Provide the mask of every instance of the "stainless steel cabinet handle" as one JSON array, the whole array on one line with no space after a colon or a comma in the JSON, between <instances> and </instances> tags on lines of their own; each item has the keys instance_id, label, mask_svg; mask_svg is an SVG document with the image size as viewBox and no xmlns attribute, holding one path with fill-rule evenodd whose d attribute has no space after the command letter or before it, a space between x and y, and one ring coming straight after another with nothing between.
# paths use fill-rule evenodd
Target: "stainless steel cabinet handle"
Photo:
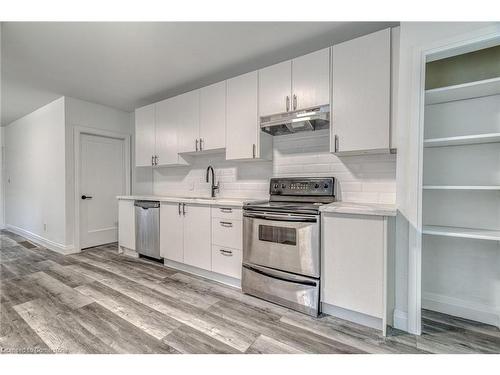
<instances>
[{"instance_id":1,"label":"stainless steel cabinet handle","mask_svg":"<svg viewBox=\"0 0 500 375\"><path fill-rule=\"evenodd\" d=\"M151 156L151 165L154 165L154 156Z\"/></svg>"},{"instance_id":2,"label":"stainless steel cabinet handle","mask_svg":"<svg viewBox=\"0 0 500 375\"><path fill-rule=\"evenodd\" d=\"M223 249L220 249L220 253L225 256L231 256L233 255L232 251Z\"/></svg>"},{"instance_id":3,"label":"stainless steel cabinet handle","mask_svg":"<svg viewBox=\"0 0 500 375\"><path fill-rule=\"evenodd\" d=\"M199 140L199 148L201 152L203 149L203 140L201 137Z\"/></svg>"},{"instance_id":4,"label":"stainless steel cabinet handle","mask_svg":"<svg viewBox=\"0 0 500 375\"><path fill-rule=\"evenodd\" d=\"M289 96L286 96L286 111L287 113L290 109L290 100Z\"/></svg>"},{"instance_id":5,"label":"stainless steel cabinet handle","mask_svg":"<svg viewBox=\"0 0 500 375\"><path fill-rule=\"evenodd\" d=\"M182 203L182 212L184 216L186 213L185 206L187 205L184 203Z\"/></svg>"},{"instance_id":6,"label":"stainless steel cabinet handle","mask_svg":"<svg viewBox=\"0 0 500 375\"><path fill-rule=\"evenodd\" d=\"M181 203L178 203L178 213L180 217L181 214Z\"/></svg>"},{"instance_id":7,"label":"stainless steel cabinet handle","mask_svg":"<svg viewBox=\"0 0 500 375\"><path fill-rule=\"evenodd\" d=\"M155 165L158 165L158 162L159 158L156 154L155 159Z\"/></svg>"},{"instance_id":8,"label":"stainless steel cabinet handle","mask_svg":"<svg viewBox=\"0 0 500 375\"><path fill-rule=\"evenodd\" d=\"M220 211L224 213L232 213L232 208L220 208Z\"/></svg>"},{"instance_id":9,"label":"stainless steel cabinet handle","mask_svg":"<svg viewBox=\"0 0 500 375\"><path fill-rule=\"evenodd\" d=\"M256 144L253 144L253 157L255 160L256 156Z\"/></svg>"},{"instance_id":10,"label":"stainless steel cabinet handle","mask_svg":"<svg viewBox=\"0 0 500 375\"><path fill-rule=\"evenodd\" d=\"M198 139L196 139L195 142L196 146L195 147L197 152L198 150Z\"/></svg>"},{"instance_id":11,"label":"stainless steel cabinet handle","mask_svg":"<svg viewBox=\"0 0 500 375\"><path fill-rule=\"evenodd\" d=\"M293 97L293 109L296 110L297 108L297 95L294 94Z\"/></svg>"},{"instance_id":12,"label":"stainless steel cabinet handle","mask_svg":"<svg viewBox=\"0 0 500 375\"><path fill-rule=\"evenodd\" d=\"M226 227L232 227L233 225L233 223L229 222L224 222L222 221L220 222L221 226Z\"/></svg>"},{"instance_id":13,"label":"stainless steel cabinet handle","mask_svg":"<svg viewBox=\"0 0 500 375\"><path fill-rule=\"evenodd\" d=\"M339 152L339 139L338 135L335 134L334 137L334 152Z\"/></svg>"}]
</instances>

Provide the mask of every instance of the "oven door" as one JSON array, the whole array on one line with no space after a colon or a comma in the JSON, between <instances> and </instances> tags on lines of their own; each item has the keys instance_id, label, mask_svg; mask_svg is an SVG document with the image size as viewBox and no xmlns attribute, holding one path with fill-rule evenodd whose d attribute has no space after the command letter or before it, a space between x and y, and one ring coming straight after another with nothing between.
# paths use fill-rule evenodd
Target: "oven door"
<instances>
[{"instance_id":1,"label":"oven door","mask_svg":"<svg viewBox=\"0 0 500 375\"><path fill-rule=\"evenodd\" d=\"M288 214L272 212L253 212L245 211L243 219L243 262L308 276L319 278L320 274L320 230L319 215L310 215Z\"/></svg>"}]
</instances>

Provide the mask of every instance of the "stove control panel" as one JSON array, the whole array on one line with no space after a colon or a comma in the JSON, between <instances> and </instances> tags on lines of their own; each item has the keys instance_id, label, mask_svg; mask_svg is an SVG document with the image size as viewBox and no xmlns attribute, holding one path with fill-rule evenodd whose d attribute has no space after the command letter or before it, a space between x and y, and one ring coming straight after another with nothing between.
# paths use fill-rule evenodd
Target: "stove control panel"
<instances>
[{"instance_id":1,"label":"stove control panel","mask_svg":"<svg viewBox=\"0 0 500 375\"><path fill-rule=\"evenodd\" d=\"M272 178L270 184L270 195L305 196L335 196L335 179L332 177L320 177L318 178Z\"/></svg>"}]
</instances>

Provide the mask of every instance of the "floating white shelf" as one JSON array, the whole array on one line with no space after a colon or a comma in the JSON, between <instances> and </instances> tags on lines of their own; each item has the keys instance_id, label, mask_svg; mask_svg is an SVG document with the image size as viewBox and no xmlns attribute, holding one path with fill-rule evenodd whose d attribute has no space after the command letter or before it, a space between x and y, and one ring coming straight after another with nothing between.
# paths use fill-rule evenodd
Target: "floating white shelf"
<instances>
[{"instance_id":1,"label":"floating white shelf","mask_svg":"<svg viewBox=\"0 0 500 375\"><path fill-rule=\"evenodd\" d=\"M426 90L425 95L425 105L444 103L452 101L467 99L500 94L500 77L490 79L462 84Z\"/></svg>"},{"instance_id":2,"label":"floating white shelf","mask_svg":"<svg viewBox=\"0 0 500 375\"><path fill-rule=\"evenodd\" d=\"M500 142L500 133L490 133L486 134L479 134L462 136L439 138L424 139L424 147L438 147L453 146L468 145L490 143Z\"/></svg>"},{"instance_id":3,"label":"floating white shelf","mask_svg":"<svg viewBox=\"0 0 500 375\"><path fill-rule=\"evenodd\" d=\"M451 185L424 185L423 188L425 190L500 190L500 185L485 185L483 186L479 185L473 186Z\"/></svg>"},{"instance_id":4,"label":"floating white shelf","mask_svg":"<svg viewBox=\"0 0 500 375\"><path fill-rule=\"evenodd\" d=\"M422 233L428 235L432 235L463 238L478 239L487 240L500 241L500 231L496 230L475 229L471 228L452 227L442 226L425 225Z\"/></svg>"}]
</instances>

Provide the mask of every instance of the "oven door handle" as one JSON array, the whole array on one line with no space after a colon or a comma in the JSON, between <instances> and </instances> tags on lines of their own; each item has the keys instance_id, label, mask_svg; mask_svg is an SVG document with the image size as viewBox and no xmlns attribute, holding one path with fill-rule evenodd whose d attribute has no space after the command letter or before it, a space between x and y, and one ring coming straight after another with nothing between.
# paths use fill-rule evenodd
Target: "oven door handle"
<instances>
[{"instance_id":1,"label":"oven door handle","mask_svg":"<svg viewBox=\"0 0 500 375\"><path fill-rule=\"evenodd\" d=\"M318 221L317 217L313 216L292 216L288 215L264 214L259 214L249 213L245 212L243 216L246 217L259 219L276 221L291 222L316 222Z\"/></svg>"},{"instance_id":2,"label":"oven door handle","mask_svg":"<svg viewBox=\"0 0 500 375\"><path fill-rule=\"evenodd\" d=\"M305 280L300 280L292 279L272 274L248 265L244 264L243 267L251 271L262 275L271 278L287 282L303 285L316 287L317 283L313 281Z\"/></svg>"}]
</instances>

